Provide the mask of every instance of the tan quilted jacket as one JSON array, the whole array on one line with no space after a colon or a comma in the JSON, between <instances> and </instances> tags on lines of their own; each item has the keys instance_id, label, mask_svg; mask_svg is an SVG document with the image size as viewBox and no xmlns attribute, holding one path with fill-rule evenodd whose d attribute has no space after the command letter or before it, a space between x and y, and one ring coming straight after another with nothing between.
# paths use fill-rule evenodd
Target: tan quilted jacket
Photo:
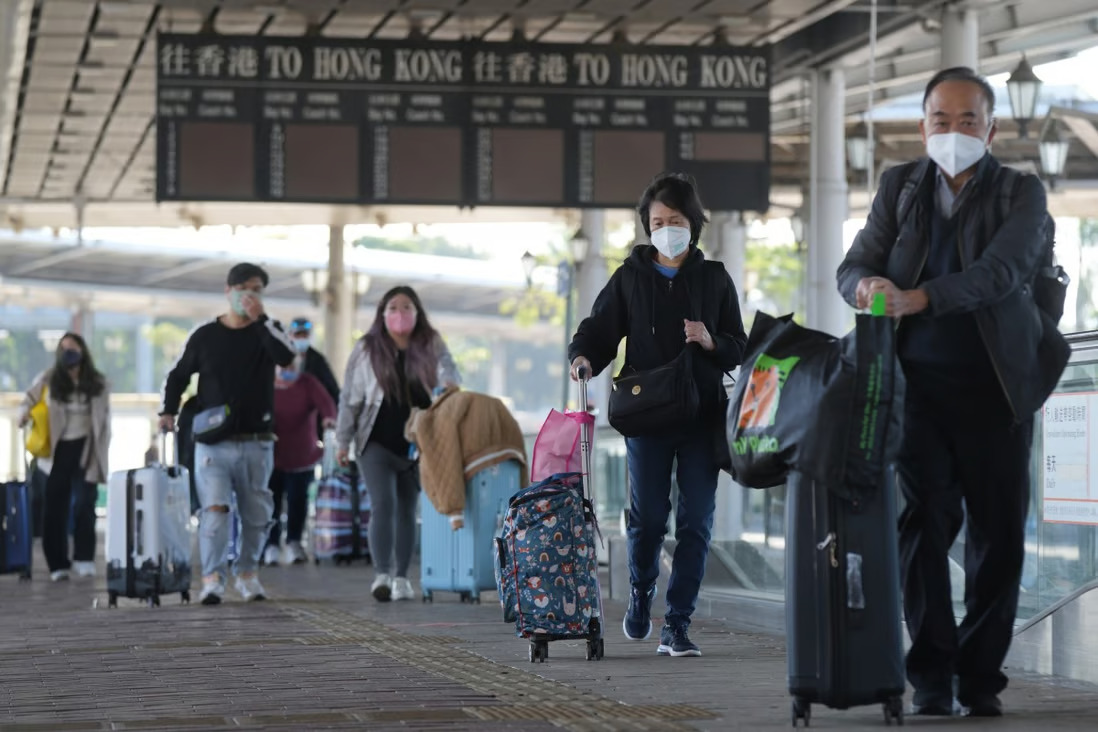
<instances>
[{"instance_id":1,"label":"tan quilted jacket","mask_svg":"<svg viewBox=\"0 0 1098 732\"><path fill-rule=\"evenodd\" d=\"M425 494L439 513L448 516L462 515L465 504L465 483L477 472L507 460L518 460L522 465L519 488L526 485L528 473L524 441L520 427L503 402L494 397L452 387L446 391L427 409L414 411L406 426L406 438L420 449L420 481Z\"/></svg>"}]
</instances>

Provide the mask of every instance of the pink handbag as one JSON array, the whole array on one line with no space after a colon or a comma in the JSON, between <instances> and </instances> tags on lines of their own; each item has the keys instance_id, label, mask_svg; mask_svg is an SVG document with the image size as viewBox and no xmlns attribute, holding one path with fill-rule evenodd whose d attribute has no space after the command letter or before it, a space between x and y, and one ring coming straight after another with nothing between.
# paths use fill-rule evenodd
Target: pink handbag
<instances>
[{"instance_id":1,"label":"pink handbag","mask_svg":"<svg viewBox=\"0 0 1098 732\"><path fill-rule=\"evenodd\" d=\"M541 427L534 443L530 478L531 482L535 483L559 473L582 472L582 429L585 424L588 428L588 435L593 434L595 416L587 412L566 411L562 412L552 409Z\"/></svg>"}]
</instances>

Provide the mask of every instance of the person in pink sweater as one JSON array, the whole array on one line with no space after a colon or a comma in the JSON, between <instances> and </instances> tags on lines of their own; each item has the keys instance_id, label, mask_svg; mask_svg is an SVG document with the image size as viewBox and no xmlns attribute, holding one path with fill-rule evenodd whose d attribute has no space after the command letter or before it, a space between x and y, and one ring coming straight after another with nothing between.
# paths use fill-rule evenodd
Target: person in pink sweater
<instances>
[{"instance_id":1,"label":"person in pink sweater","mask_svg":"<svg viewBox=\"0 0 1098 732\"><path fill-rule=\"evenodd\" d=\"M314 478L315 467L324 453L316 438L317 418L323 420L324 428L335 427L336 405L319 380L303 370L303 357L299 354L288 367L275 369L274 426L277 437L274 450L274 468L269 483L274 499L274 521L262 559L265 565L277 565L280 561L296 564L306 562L307 556L301 542L307 511L309 485ZM283 497L286 502L286 537L285 558L281 548Z\"/></svg>"}]
</instances>

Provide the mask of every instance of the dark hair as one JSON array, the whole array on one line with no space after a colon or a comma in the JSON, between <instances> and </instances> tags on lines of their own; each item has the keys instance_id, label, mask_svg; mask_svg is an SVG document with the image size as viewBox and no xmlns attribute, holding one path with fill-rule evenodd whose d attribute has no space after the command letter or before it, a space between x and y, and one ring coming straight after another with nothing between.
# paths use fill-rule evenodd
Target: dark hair
<instances>
[{"instance_id":1,"label":"dark hair","mask_svg":"<svg viewBox=\"0 0 1098 732\"><path fill-rule=\"evenodd\" d=\"M269 277L266 271L260 266L250 263L244 262L236 265L231 268L227 277L227 285L231 287L245 283L250 280L257 277L261 279L263 287L266 288L269 283Z\"/></svg>"},{"instance_id":2,"label":"dark hair","mask_svg":"<svg viewBox=\"0 0 1098 732\"><path fill-rule=\"evenodd\" d=\"M398 359L398 347L388 332L385 323L385 310L390 301L398 295L405 295L411 300L417 312L416 324L411 334L405 356L405 376L409 379L415 379L430 393L438 384L438 354L436 345L438 334L430 323L420 299L415 290L408 286L397 286L387 291L378 303L374 323L362 338L369 353L373 370L387 397L395 401L404 401L405 395L400 392L400 380L396 370Z\"/></svg>"},{"instance_id":3,"label":"dark hair","mask_svg":"<svg viewBox=\"0 0 1098 732\"><path fill-rule=\"evenodd\" d=\"M955 81L962 81L977 85L981 90L987 101L989 117L994 114L995 104L995 94L987 79L968 67L958 66L939 71L928 83L924 92L923 103L924 113L930 96L935 88L944 82Z\"/></svg>"},{"instance_id":4,"label":"dark hair","mask_svg":"<svg viewBox=\"0 0 1098 732\"><path fill-rule=\"evenodd\" d=\"M96 369L91 354L83 337L73 332L66 332L58 342L55 353L55 363L48 380L51 399L62 402L68 402L76 390L90 398L100 395L104 391L106 384L105 376ZM61 359L64 349L62 345L67 338L76 342L83 354L83 358L79 366L78 379L74 382L67 369L62 363Z\"/></svg>"},{"instance_id":5,"label":"dark hair","mask_svg":"<svg viewBox=\"0 0 1098 732\"><path fill-rule=\"evenodd\" d=\"M646 235L651 236L649 216L652 203L659 202L683 214L690 223L691 235L691 245L696 245L700 239L703 227L708 221L693 178L684 173L665 173L656 177L642 195L637 210Z\"/></svg>"}]
</instances>

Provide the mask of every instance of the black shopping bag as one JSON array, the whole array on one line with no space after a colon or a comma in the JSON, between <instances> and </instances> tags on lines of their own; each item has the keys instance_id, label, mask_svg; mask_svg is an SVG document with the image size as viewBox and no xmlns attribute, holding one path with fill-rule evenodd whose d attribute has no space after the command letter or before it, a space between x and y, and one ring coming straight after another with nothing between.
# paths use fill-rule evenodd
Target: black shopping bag
<instances>
[{"instance_id":1,"label":"black shopping bag","mask_svg":"<svg viewBox=\"0 0 1098 732\"><path fill-rule=\"evenodd\" d=\"M830 487L835 492L851 496L878 488L883 469L894 453L898 421L897 394L902 400L902 379L895 355L893 322L889 318L858 314L856 329L842 339L795 324L790 315L777 318L758 312L749 337L740 378L728 404L727 432L732 476L744 487L767 488L782 484L790 470L797 470Z\"/></svg>"}]
</instances>

